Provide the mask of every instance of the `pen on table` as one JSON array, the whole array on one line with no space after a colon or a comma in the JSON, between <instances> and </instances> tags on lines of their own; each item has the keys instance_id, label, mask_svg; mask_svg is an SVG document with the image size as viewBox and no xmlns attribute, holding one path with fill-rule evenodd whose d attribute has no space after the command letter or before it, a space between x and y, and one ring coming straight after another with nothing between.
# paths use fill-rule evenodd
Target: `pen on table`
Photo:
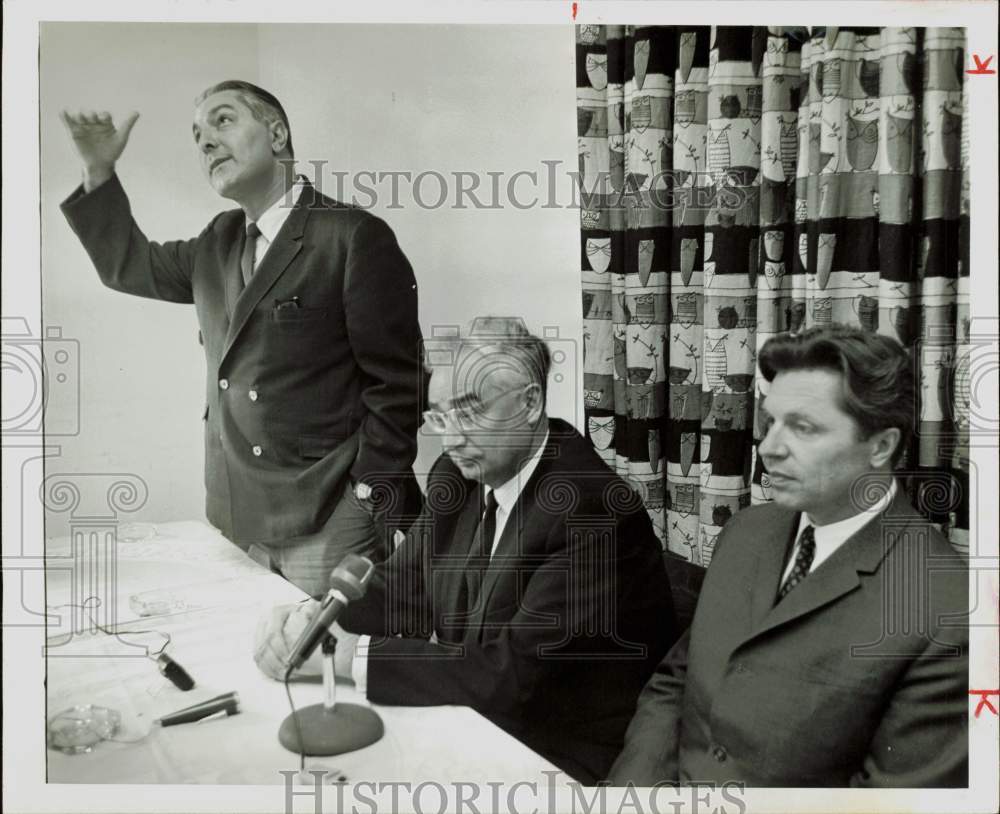
<instances>
[{"instance_id":1,"label":"pen on table","mask_svg":"<svg viewBox=\"0 0 1000 814\"><path fill-rule=\"evenodd\" d=\"M240 710L238 693L233 691L185 708L157 719L154 723L164 727L197 721L224 711L227 716L237 714Z\"/></svg>"}]
</instances>

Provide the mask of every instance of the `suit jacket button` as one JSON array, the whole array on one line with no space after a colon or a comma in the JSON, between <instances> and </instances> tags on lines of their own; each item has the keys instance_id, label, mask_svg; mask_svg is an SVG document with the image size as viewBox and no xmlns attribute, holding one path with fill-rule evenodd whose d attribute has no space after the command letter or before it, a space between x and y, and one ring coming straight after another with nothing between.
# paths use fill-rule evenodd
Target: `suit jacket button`
<instances>
[{"instance_id":1,"label":"suit jacket button","mask_svg":"<svg viewBox=\"0 0 1000 814\"><path fill-rule=\"evenodd\" d=\"M727 753L725 749L720 746L716 746L713 751L713 755L715 759L719 762L724 762L727 758Z\"/></svg>"},{"instance_id":2,"label":"suit jacket button","mask_svg":"<svg viewBox=\"0 0 1000 814\"><path fill-rule=\"evenodd\" d=\"M254 456L258 457L262 455L262 447L258 445L254 445L252 448L252 452Z\"/></svg>"},{"instance_id":3,"label":"suit jacket button","mask_svg":"<svg viewBox=\"0 0 1000 814\"><path fill-rule=\"evenodd\" d=\"M221 390L226 390L229 388L229 381L225 378L221 378L218 383Z\"/></svg>"},{"instance_id":4,"label":"suit jacket button","mask_svg":"<svg viewBox=\"0 0 1000 814\"><path fill-rule=\"evenodd\" d=\"M258 397L258 393L254 388L248 391L248 396L251 401L257 401Z\"/></svg>"}]
</instances>

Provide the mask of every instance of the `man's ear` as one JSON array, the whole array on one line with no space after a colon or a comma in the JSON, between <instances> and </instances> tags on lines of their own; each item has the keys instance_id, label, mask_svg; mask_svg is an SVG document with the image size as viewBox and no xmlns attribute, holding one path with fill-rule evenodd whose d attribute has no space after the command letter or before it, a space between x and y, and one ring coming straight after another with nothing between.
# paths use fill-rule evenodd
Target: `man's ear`
<instances>
[{"instance_id":1,"label":"man's ear","mask_svg":"<svg viewBox=\"0 0 1000 814\"><path fill-rule=\"evenodd\" d=\"M276 155L281 153L287 145L288 141L288 129L280 119L271 122L270 127L272 150Z\"/></svg>"},{"instance_id":2,"label":"man's ear","mask_svg":"<svg viewBox=\"0 0 1000 814\"><path fill-rule=\"evenodd\" d=\"M536 382L526 387L524 393L525 404L528 411L528 416L529 422L533 425L539 420L542 414L544 407L541 385Z\"/></svg>"},{"instance_id":3,"label":"man's ear","mask_svg":"<svg viewBox=\"0 0 1000 814\"><path fill-rule=\"evenodd\" d=\"M902 442L902 435L900 430L894 426L875 433L868 439L871 446L870 461L873 468L880 469L891 463L895 451Z\"/></svg>"}]
</instances>

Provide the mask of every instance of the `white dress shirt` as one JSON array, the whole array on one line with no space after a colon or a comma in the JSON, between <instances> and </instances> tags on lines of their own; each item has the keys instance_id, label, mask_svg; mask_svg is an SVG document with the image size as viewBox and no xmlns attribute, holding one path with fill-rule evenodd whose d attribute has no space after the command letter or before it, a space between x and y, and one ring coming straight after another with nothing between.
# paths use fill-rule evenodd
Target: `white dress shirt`
<instances>
[{"instance_id":1,"label":"white dress shirt","mask_svg":"<svg viewBox=\"0 0 1000 814\"><path fill-rule=\"evenodd\" d=\"M495 490L488 486L484 488L487 496L492 492L497 502L495 532L490 551L490 558L494 555L511 512L525 486L533 474L540 461L548 440L549 434L547 429L543 440L532 456L525 460L522 466L514 476Z\"/></svg>"},{"instance_id":2,"label":"white dress shirt","mask_svg":"<svg viewBox=\"0 0 1000 814\"><path fill-rule=\"evenodd\" d=\"M254 259L254 270L258 268L267 251L302 195L305 183L301 180L296 180L291 191L291 200L289 204L289 196L284 194L257 219L256 224L261 233L256 240Z\"/></svg>"},{"instance_id":3,"label":"white dress shirt","mask_svg":"<svg viewBox=\"0 0 1000 814\"><path fill-rule=\"evenodd\" d=\"M815 555L809 573L814 571L850 538L886 508L894 498L899 488L894 477L886 494L870 507L845 519L824 525L818 525L805 513L801 514L794 547L779 584L783 585L793 568L798 551L800 534L807 525L813 525L816 548Z\"/></svg>"},{"instance_id":4,"label":"white dress shirt","mask_svg":"<svg viewBox=\"0 0 1000 814\"><path fill-rule=\"evenodd\" d=\"M495 532L490 553L491 559L495 552L509 517L521 493L536 469L547 445L549 434L548 429L541 443L532 455L524 461L521 467L512 478L497 488L485 487L486 496L493 491L497 503ZM367 692L367 659L370 636L363 635L358 638L351 670L356 687L362 694Z\"/></svg>"}]
</instances>

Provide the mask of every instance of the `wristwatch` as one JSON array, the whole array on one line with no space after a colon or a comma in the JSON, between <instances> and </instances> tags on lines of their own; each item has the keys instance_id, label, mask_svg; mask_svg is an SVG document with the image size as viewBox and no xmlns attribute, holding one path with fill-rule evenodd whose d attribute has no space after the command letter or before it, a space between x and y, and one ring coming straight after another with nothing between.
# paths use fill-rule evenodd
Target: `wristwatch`
<instances>
[{"instance_id":1,"label":"wristwatch","mask_svg":"<svg viewBox=\"0 0 1000 814\"><path fill-rule=\"evenodd\" d=\"M357 481L354 486L354 492L359 501L366 501L371 498L372 488L367 484L361 481Z\"/></svg>"}]
</instances>

